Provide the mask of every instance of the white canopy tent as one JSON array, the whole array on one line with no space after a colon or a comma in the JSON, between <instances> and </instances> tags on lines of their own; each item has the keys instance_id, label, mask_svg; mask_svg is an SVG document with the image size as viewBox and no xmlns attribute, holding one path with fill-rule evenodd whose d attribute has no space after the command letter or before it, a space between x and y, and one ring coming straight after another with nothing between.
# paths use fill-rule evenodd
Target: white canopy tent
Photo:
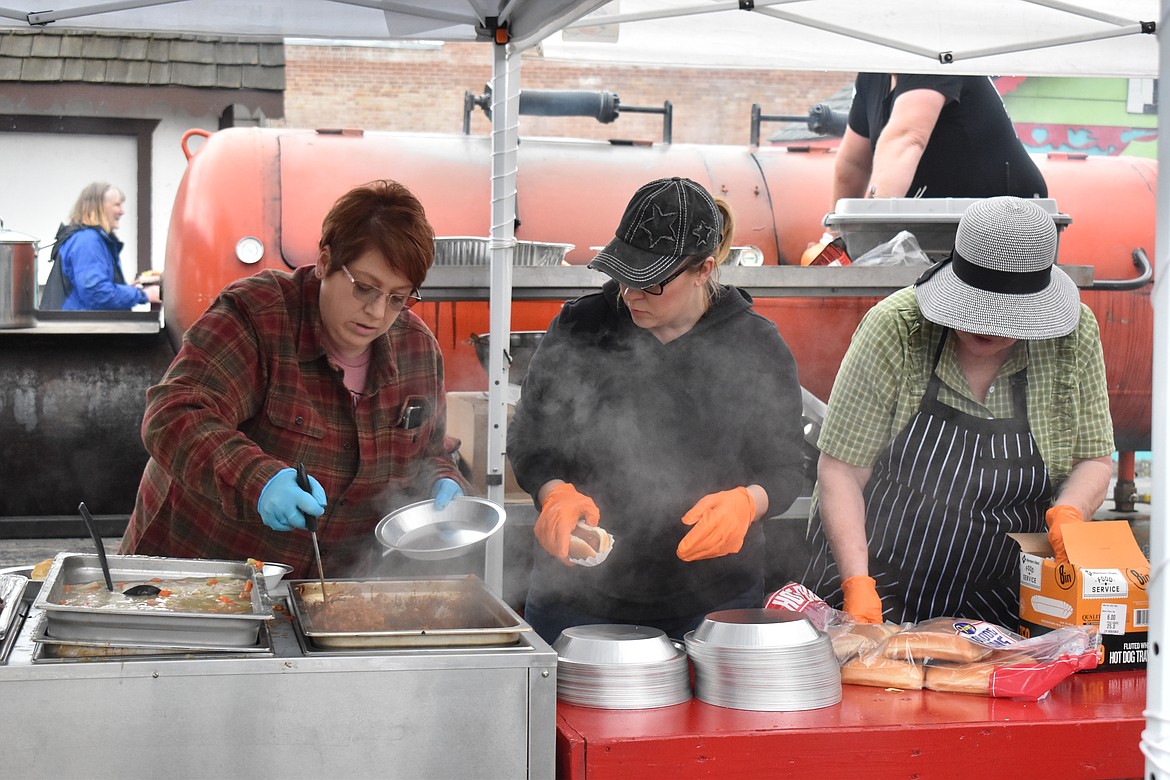
<instances>
[{"instance_id":1,"label":"white canopy tent","mask_svg":"<svg viewBox=\"0 0 1170 780\"><path fill-rule=\"evenodd\" d=\"M90 29L170 31L225 35L319 38L477 40L507 44L493 46L491 268L491 344L507 345L510 328L511 271L519 106L519 52L543 41L545 56L661 65L885 71L1160 78L1170 84L1170 52L1152 33L1166 24L1170 0L928 0L622 0L608 4L603 0L88 0L57 0L47 12L45 0L0 0L0 28L48 25ZM1165 459L1170 423L1166 410L1170 291L1159 273L1154 285L1153 464L1150 547L1152 570L1147 719L1142 745L1148 772L1170 773L1170 683L1160 655L1170 615L1164 574L1170 553L1162 486L1170 482L1170 463ZM503 348L496 347L489 358L488 497L502 502L507 372ZM1166 258L1170 183L1159 177L1156 257ZM500 591L503 541L498 537L488 545L488 584ZM1170 128L1170 100L1159 103L1159 123ZM597 25L623 22L615 42L604 42L614 31ZM1160 146L1159 163L1170 158L1170 144Z\"/></svg>"},{"instance_id":2,"label":"white canopy tent","mask_svg":"<svg viewBox=\"0 0 1170 780\"><path fill-rule=\"evenodd\" d=\"M1026 76L1095 76L1150 77L1157 66L1157 42L1152 32L1158 8L1155 0L1112 0L1108 3L1074 0L760 0L750 4L731 0L620 0L570 24L541 43L545 58L631 64L739 67L761 69L960 73Z\"/></svg>"}]
</instances>

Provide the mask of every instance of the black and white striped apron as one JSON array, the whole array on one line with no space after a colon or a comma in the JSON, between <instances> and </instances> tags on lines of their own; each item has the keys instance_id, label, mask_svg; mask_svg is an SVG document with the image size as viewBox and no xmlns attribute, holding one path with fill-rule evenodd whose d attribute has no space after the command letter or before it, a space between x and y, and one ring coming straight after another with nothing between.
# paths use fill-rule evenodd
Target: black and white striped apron
<instances>
[{"instance_id":1,"label":"black and white striped apron","mask_svg":"<svg viewBox=\"0 0 1170 780\"><path fill-rule=\"evenodd\" d=\"M916 414L876 463L864 491L870 574L875 580L887 622L914 622L945 616L986 620L1015 630L1018 624L1019 579L1018 547L1007 533L1043 531L1051 490L1047 470L1030 429L1027 413L1027 368L1010 377L1014 411L1012 418L985 419L961 412L937 401L940 382L936 371L941 348L936 356L930 383ZM803 583L832 605L842 605L841 580L817 516L809 532L813 554Z\"/></svg>"}]
</instances>

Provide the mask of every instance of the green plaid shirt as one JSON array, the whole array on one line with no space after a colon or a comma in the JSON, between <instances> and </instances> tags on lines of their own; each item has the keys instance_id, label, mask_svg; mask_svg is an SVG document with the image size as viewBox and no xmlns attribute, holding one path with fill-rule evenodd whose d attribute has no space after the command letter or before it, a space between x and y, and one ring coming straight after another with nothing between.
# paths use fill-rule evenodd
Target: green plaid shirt
<instances>
[{"instance_id":1,"label":"green plaid shirt","mask_svg":"<svg viewBox=\"0 0 1170 780\"><path fill-rule=\"evenodd\" d=\"M1091 310L1082 304L1080 322L1071 334L1061 338L1018 342L991 385L984 404L975 400L957 362L954 336L948 338L938 365L941 402L968 414L999 419L1013 415L1012 394L1008 377L1026 366L1028 370L1028 419L1055 488L1070 474L1073 460L1108 456L1115 450L1103 355L1097 322ZM923 318L912 286L896 292L874 306L859 324L835 380L819 440L820 450L851 465L869 467L913 418L925 393L937 347L948 330Z\"/></svg>"}]
</instances>

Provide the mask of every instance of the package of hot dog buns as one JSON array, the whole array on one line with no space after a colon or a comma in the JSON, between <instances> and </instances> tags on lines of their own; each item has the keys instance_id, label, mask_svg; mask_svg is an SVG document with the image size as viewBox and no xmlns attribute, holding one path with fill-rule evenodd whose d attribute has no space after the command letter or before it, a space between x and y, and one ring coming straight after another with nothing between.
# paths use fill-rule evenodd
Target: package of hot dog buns
<instances>
[{"instance_id":1,"label":"package of hot dog buns","mask_svg":"<svg viewBox=\"0 0 1170 780\"><path fill-rule=\"evenodd\" d=\"M1099 659L1099 638L1096 625L1068 626L1029 638L987 621L948 617L933 618L914 624L858 624L848 613L832 608L811 591L796 583L789 583L766 599L765 607L803 612L816 627L829 635L841 669L843 683L907 690L921 689L1031 700L1043 699L1055 685L1077 671L1095 668Z\"/></svg>"}]
</instances>

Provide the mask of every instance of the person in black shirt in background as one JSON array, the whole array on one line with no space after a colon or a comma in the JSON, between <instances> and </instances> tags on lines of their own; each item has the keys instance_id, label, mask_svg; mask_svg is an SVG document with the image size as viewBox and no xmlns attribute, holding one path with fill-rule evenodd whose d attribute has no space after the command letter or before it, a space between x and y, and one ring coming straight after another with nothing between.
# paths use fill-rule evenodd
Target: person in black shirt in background
<instances>
[{"instance_id":1,"label":"person in black shirt in background","mask_svg":"<svg viewBox=\"0 0 1170 780\"><path fill-rule=\"evenodd\" d=\"M1047 197L1047 187L1039 170L1017 136L1002 101L990 79L983 76L960 76L862 73L857 76L847 129L838 150L833 180L833 205L841 198L955 197L976 198L1011 195L1023 198Z\"/></svg>"}]
</instances>

